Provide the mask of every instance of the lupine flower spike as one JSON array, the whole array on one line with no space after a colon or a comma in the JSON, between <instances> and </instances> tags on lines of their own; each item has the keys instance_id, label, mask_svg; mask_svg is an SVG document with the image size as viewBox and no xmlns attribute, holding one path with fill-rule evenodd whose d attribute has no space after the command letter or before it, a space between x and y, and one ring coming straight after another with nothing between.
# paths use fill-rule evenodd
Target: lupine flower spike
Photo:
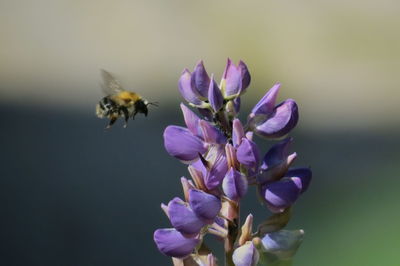
<instances>
[{"instance_id":1,"label":"lupine flower spike","mask_svg":"<svg viewBox=\"0 0 400 266\"><path fill-rule=\"evenodd\" d=\"M219 260L205 244L204 237L207 233L224 242L225 258L225 265L247 266L260 265L289 265L304 237L304 230L283 230L289 222L294 204L308 188L312 177L310 168L292 168L297 155L289 151L294 138L286 137L296 125L299 117L297 104L291 98L277 104L278 93L281 86L278 82L264 95L251 111L244 125L238 118L241 103L240 96L244 94L252 79L246 64L241 60L236 66L229 58L219 86L215 81L213 74L208 74L202 60L197 64L192 73L186 68L182 73L178 83L179 91L192 110L182 102L181 107L186 127L171 125L166 128L163 135L165 148L169 154L187 165L191 179L182 176L183 198L176 197L161 206L171 223L171 228L159 229L154 232L154 240L161 253L171 257L174 265L199 265L216 266ZM260 201L271 213L270 217L260 224L254 230L252 213L248 215L243 224L239 224L240 218L240 201L246 195L249 185L256 186ZM263 155L254 138L254 134L268 140L280 139Z\"/></svg>"}]
</instances>

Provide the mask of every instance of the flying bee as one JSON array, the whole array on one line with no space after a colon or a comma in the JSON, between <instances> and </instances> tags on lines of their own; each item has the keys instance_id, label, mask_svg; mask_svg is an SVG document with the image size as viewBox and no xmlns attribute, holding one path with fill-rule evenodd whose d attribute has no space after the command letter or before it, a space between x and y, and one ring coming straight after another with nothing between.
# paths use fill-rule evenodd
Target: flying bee
<instances>
[{"instance_id":1,"label":"flying bee","mask_svg":"<svg viewBox=\"0 0 400 266\"><path fill-rule=\"evenodd\" d=\"M105 70L101 70L101 74L103 83L101 85L104 92L107 96L103 97L96 106L96 114L100 119L105 117L110 119L109 123L107 128L110 128L116 121L120 117L124 117L125 121L124 127L126 127L130 117L135 118L136 114L143 113L146 117L148 114L148 105L158 106L157 102L149 102L136 93L131 91L125 90L120 84L114 77L114 76Z\"/></svg>"}]
</instances>

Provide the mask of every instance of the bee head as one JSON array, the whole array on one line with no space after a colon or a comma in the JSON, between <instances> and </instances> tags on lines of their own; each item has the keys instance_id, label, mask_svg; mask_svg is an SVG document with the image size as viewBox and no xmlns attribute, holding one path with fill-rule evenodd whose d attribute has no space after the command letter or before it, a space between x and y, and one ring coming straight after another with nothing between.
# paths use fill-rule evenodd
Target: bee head
<instances>
[{"instance_id":1,"label":"bee head","mask_svg":"<svg viewBox=\"0 0 400 266\"><path fill-rule=\"evenodd\" d=\"M149 102L146 100L139 99L135 104L135 108L137 111L138 112L143 113L146 117L148 113L148 105L151 105L158 106L158 103L156 102Z\"/></svg>"},{"instance_id":2,"label":"bee head","mask_svg":"<svg viewBox=\"0 0 400 266\"><path fill-rule=\"evenodd\" d=\"M141 100L136 101L135 104L135 110L139 113L143 113L146 117L148 113L147 102L148 101L144 101L140 99Z\"/></svg>"}]
</instances>

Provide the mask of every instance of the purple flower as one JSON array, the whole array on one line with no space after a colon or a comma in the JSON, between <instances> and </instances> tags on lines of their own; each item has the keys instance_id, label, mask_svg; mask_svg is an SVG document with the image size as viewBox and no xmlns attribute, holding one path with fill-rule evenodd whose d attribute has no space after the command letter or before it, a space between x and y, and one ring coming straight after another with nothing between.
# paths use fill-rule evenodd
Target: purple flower
<instances>
[{"instance_id":1,"label":"purple flower","mask_svg":"<svg viewBox=\"0 0 400 266\"><path fill-rule=\"evenodd\" d=\"M251 115L258 116L267 116L271 113L272 113L276 103L277 96L279 92L280 87L280 83L276 83L263 97L253 108L251 112Z\"/></svg>"},{"instance_id":2,"label":"purple flower","mask_svg":"<svg viewBox=\"0 0 400 266\"><path fill-rule=\"evenodd\" d=\"M258 182L262 184L268 182L275 181L281 179L287 171L290 166L297 157L296 153L289 154L289 147L293 140L292 138L288 138L271 147L264 157L263 162L260 168L261 172L258 178Z\"/></svg>"},{"instance_id":3,"label":"purple flower","mask_svg":"<svg viewBox=\"0 0 400 266\"><path fill-rule=\"evenodd\" d=\"M196 169L202 173L204 183L208 190L212 190L220 185L228 170L228 164L226 155L224 149L222 145L218 145L213 147L209 149L206 159L201 161L195 162L191 165Z\"/></svg>"},{"instance_id":4,"label":"purple flower","mask_svg":"<svg viewBox=\"0 0 400 266\"><path fill-rule=\"evenodd\" d=\"M206 108L197 108L197 109L201 115L202 115L204 119L208 121L212 121L213 119L213 113L210 109Z\"/></svg>"},{"instance_id":5,"label":"purple flower","mask_svg":"<svg viewBox=\"0 0 400 266\"><path fill-rule=\"evenodd\" d=\"M241 99L242 98L238 97L233 100L234 106L236 113L239 113L241 105Z\"/></svg>"},{"instance_id":6,"label":"purple flower","mask_svg":"<svg viewBox=\"0 0 400 266\"><path fill-rule=\"evenodd\" d=\"M188 204L179 198L176 197L168 203L168 215L172 225L177 230L186 236L195 236L199 233L201 229L205 224L193 211L188 205Z\"/></svg>"},{"instance_id":7,"label":"purple flower","mask_svg":"<svg viewBox=\"0 0 400 266\"><path fill-rule=\"evenodd\" d=\"M312 177L312 171L308 168L297 168L288 171L285 175L285 177L278 181L265 184L261 187L261 191L269 209L273 212L281 212L292 205L298 198L300 194L307 190Z\"/></svg>"},{"instance_id":8,"label":"purple flower","mask_svg":"<svg viewBox=\"0 0 400 266\"><path fill-rule=\"evenodd\" d=\"M241 61L236 65L228 58L219 87L215 81L213 75L209 76L202 61L198 62L192 73L185 69L179 80L179 90L190 106L198 110L197 114L182 103L181 107L186 127L168 126L164 132L164 146L169 154L187 164L191 179L181 178L184 200L175 197L166 205L161 203L161 208L165 212L174 228L155 230L154 239L158 248L163 254L173 257L173 265L216 265L216 258L202 242L206 234L211 234L223 241L227 263L238 266L273 265L290 261L303 237L303 231L288 231L282 230L290 221L292 206L301 194L307 190L313 174L309 168L290 168L297 154L288 152L292 139L288 138L272 146L260 162L259 148L253 139L254 134L267 138L280 138L286 135L296 126L298 119L298 109L295 100L288 99L278 104L276 102L280 87L279 83L275 84L251 110L246 125L242 125L238 117L241 103L240 98L250 83L251 79L247 66ZM240 224L240 200L245 196L249 184L257 186L260 197L274 214L258 225L257 232L253 233L253 216L249 213L244 224Z\"/></svg>"},{"instance_id":9,"label":"purple flower","mask_svg":"<svg viewBox=\"0 0 400 266\"><path fill-rule=\"evenodd\" d=\"M266 202L269 209L273 212L281 212L292 205L296 201L300 194L300 189L294 181L290 179L284 179L265 185L262 189L262 194Z\"/></svg>"},{"instance_id":10,"label":"purple flower","mask_svg":"<svg viewBox=\"0 0 400 266\"><path fill-rule=\"evenodd\" d=\"M271 147L267 153L265 154L261 168L263 170L271 169L271 168L275 167L283 162L287 157L289 153L288 151L291 143L292 143L293 139L292 138L288 138Z\"/></svg>"},{"instance_id":11,"label":"purple flower","mask_svg":"<svg viewBox=\"0 0 400 266\"><path fill-rule=\"evenodd\" d=\"M208 98L211 106L215 112L218 112L221 108L223 105L223 97L221 92L214 80L212 76L208 92Z\"/></svg>"},{"instance_id":12,"label":"purple flower","mask_svg":"<svg viewBox=\"0 0 400 266\"><path fill-rule=\"evenodd\" d=\"M191 81L191 74L189 70L185 69L182 73L178 83L179 90L184 99L190 103L194 104L195 105L201 105L202 101L198 98L198 95L194 92Z\"/></svg>"},{"instance_id":13,"label":"purple flower","mask_svg":"<svg viewBox=\"0 0 400 266\"><path fill-rule=\"evenodd\" d=\"M240 163L246 167L254 170L257 171L259 164L259 153L257 145L252 141L246 138L242 138L242 143L238 146L237 151L237 158Z\"/></svg>"},{"instance_id":14,"label":"purple flower","mask_svg":"<svg viewBox=\"0 0 400 266\"><path fill-rule=\"evenodd\" d=\"M154 240L160 252L168 256L174 257L181 258L188 256L198 244L200 240L195 238L188 238L184 237L181 233L176 230L172 228L166 229L157 229L154 233Z\"/></svg>"},{"instance_id":15,"label":"purple flower","mask_svg":"<svg viewBox=\"0 0 400 266\"><path fill-rule=\"evenodd\" d=\"M238 66L241 70L242 82L242 86L240 94L241 93L242 95L250 84L251 80L251 77L246 64L241 60L240 59Z\"/></svg>"},{"instance_id":16,"label":"purple flower","mask_svg":"<svg viewBox=\"0 0 400 266\"><path fill-rule=\"evenodd\" d=\"M187 107L183 104L181 104L181 107L185 122L187 127L192 134L198 137L202 140L208 143L214 143L223 144L227 142L226 138L221 131L212 125L208 121L202 120L193 112Z\"/></svg>"},{"instance_id":17,"label":"purple flower","mask_svg":"<svg viewBox=\"0 0 400 266\"><path fill-rule=\"evenodd\" d=\"M276 98L279 91L280 83L274 85L256 105L249 116L248 121L251 129L260 136L268 138L279 138L289 133L296 125L298 121L298 110L296 102L290 98L276 106L275 107Z\"/></svg>"},{"instance_id":18,"label":"purple flower","mask_svg":"<svg viewBox=\"0 0 400 266\"><path fill-rule=\"evenodd\" d=\"M271 138L278 138L283 136L289 133L296 125L298 121L298 108L296 103L293 99L289 99L275 107L274 112L270 114L269 118L262 123L257 124L254 130L255 133L261 136Z\"/></svg>"},{"instance_id":19,"label":"purple flower","mask_svg":"<svg viewBox=\"0 0 400 266\"><path fill-rule=\"evenodd\" d=\"M187 127L193 135L203 138L203 136L199 127L199 123L201 119L192 111L182 103L180 105L184 118L185 123Z\"/></svg>"},{"instance_id":20,"label":"purple flower","mask_svg":"<svg viewBox=\"0 0 400 266\"><path fill-rule=\"evenodd\" d=\"M196 214L200 218L204 221L209 224L213 223L221 208L221 203L220 199L215 196L199 190L195 189L189 189L189 203L191 208Z\"/></svg>"},{"instance_id":21,"label":"purple flower","mask_svg":"<svg viewBox=\"0 0 400 266\"><path fill-rule=\"evenodd\" d=\"M233 254L233 261L235 265L236 266L256 266L259 260L259 254L253 243L249 240L248 242L241 246L236 249Z\"/></svg>"},{"instance_id":22,"label":"purple flower","mask_svg":"<svg viewBox=\"0 0 400 266\"><path fill-rule=\"evenodd\" d=\"M164 142L165 148L169 154L184 162L189 162L197 159L199 154L204 154L207 150L203 141L199 138L195 136L186 128L181 127L177 126L168 126L164 132Z\"/></svg>"},{"instance_id":23,"label":"purple flower","mask_svg":"<svg viewBox=\"0 0 400 266\"><path fill-rule=\"evenodd\" d=\"M192 87L197 95L206 99L208 95L208 91L210 84L210 79L206 71L202 60L196 66L194 71L191 76L191 83Z\"/></svg>"},{"instance_id":24,"label":"purple flower","mask_svg":"<svg viewBox=\"0 0 400 266\"><path fill-rule=\"evenodd\" d=\"M312 178L312 173L311 169L307 168L293 168L295 169L290 169L284 176L289 178L294 182L295 182L297 186L300 190L300 193L304 193L308 188Z\"/></svg>"},{"instance_id":25,"label":"purple flower","mask_svg":"<svg viewBox=\"0 0 400 266\"><path fill-rule=\"evenodd\" d=\"M244 176L239 172L232 168L228 171L228 172L223 181L222 187L225 194L228 198L234 201L238 201L241 198L246 194L248 187L248 183L246 177Z\"/></svg>"},{"instance_id":26,"label":"purple flower","mask_svg":"<svg viewBox=\"0 0 400 266\"><path fill-rule=\"evenodd\" d=\"M221 131L212 125L208 122L204 120L200 120L198 124L201 130L201 134L203 137L204 141L208 143L219 144L223 144L227 142L226 138Z\"/></svg>"},{"instance_id":27,"label":"purple flower","mask_svg":"<svg viewBox=\"0 0 400 266\"><path fill-rule=\"evenodd\" d=\"M235 119L234 118L232 128L233 126L232 135L232 139L233 145L234 147L238 147L240 144L242 140L245 136L244 131L242 124L239 119Z\"/></svg>"},{"instance_id":28,"label":"purple flower","mask_svg":"<svg viewBox=\"0 0 400 266\"><path fill-rule=\"evenodd\" d=\"M243 93L250 83L251 78L248 70L246 65L241 60L238 65L239 66L234 65L228 57L226 67L224 71L223 78L222 77L223 90L225 94L225 97L236 97Z\"/></svg>"}]
</instances>

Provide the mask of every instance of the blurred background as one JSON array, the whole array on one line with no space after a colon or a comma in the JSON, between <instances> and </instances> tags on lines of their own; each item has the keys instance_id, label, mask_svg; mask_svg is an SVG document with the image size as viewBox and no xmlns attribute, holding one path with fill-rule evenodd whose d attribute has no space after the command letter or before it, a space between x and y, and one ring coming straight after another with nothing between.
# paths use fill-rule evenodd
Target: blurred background
<instances>
[{"instance_id":1,"label":"blurred background","mask_svg":"<svg viewBox=\"0 0 400 266\"><path fill-rule=\"evenodd\" d=\"M296 204L293 218L287 228L306 230L306 236L293 265L397 265L400 240L399 215L400 108L398 103L400 95L400 3L394 0L334 1L176 1L53 1L49 0L21 1L1 0L0 5L0 155L1 168L0 189L0 265L120 265L170 265L170 260L158 252L152 239L155 228L171 226L159 207L173 197L182 195L179 178L187 173L186 167L167 155L163 147L162 130L169 124L183 125L179 104L183 100L177 91L177 82L183 68L193 69L198 60L203 59L208 72L220 79L227 57L245 61L252 75L252 82L242 101L242 118L275 82L282 82L279 101L292 97L299 103L300 117L299 125L291 134L295 139L293 150L300 154L295 166L312 166L314 177L310 189ZM104 68L116 75L123 85L160 104L159 108L151 109L148 119L140 115L124 130L120 121L111 130L103 130L107 122L94 116L94 107L101 97L99 68ZM243 216L252 211L258 224L269 215L256 201L254 191L250 190L244 203ZM273 142L260 142L264 153ZM221 257L221 248L216 252Z\"/></svg>"}]
</instances>

